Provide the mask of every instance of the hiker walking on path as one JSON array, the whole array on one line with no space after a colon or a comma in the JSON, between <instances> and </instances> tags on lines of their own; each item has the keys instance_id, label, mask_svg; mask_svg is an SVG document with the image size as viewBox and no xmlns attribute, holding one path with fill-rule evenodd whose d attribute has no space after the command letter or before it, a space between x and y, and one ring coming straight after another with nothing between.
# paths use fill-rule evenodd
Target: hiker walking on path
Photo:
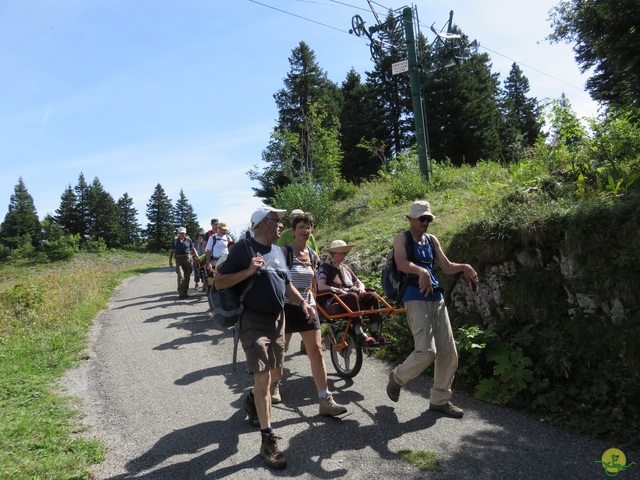
<instances>
[{"instance_id":1,"label":"hiker walking on path","mask_svg":"<svg viewBox=\"0 0 640 480\"><path fill-rule=\"evenodd\" d=\"M319 318L310 319L298 305L292 303L287 299L285 304L286 330L285 338L287 347L293 333L300 333L310 362L312 375L318 394L320 415L331 416L337 416L348 412L345 407L336 403L328 387L327 372L322 351L321 326ZM312 233L314 221L312 215L308 213L304 213L294 218L292 225L294 241L282 248L292 278L292 282L309 305L315 309L315 301L313 293L313 285L317 267L319 262L316 252L306 244ZM271 395L273 403L281 403L281 396L278 382L271 383Z\"/></svg>"},{"instance_id":2,"label":"hiker walking on path","mask_svg":"<svg viewBox=\"0 0 640 480\"><path fill-rule=\"evenodd\" d=\"M387 388L387 393L390 399L396 403L399 399L401 387L421 374L434 361L434 382L430 392L430 410L438 411L455 418L462 418L463 410L451 403L452 392L451 387L458 364L458 357L452 330L444 300L443 291L434 274L434 262L437 262L444 274L452 275L461 271L474 286L478 283L478 275L470 265L451 262L444 253L436 236L426 233L430 222L435 218L427 201L415 201L411 206L407 216L411 238L404 232L398 233L394 239L394 257L398 270L408 275L407 286L402 297L406 312L407 320L414 339L414 350L403 362L390 372ZM407 256L408 246L412 254L411 262Z\"/></svg>"},{"instance_id":3,"label":"hiker walking on path","mask_svg":"<svg viewBox=\"0 0 640 480\"><path fill-rule=\"evenodd\" d=\"M194 243L186 234L187 232L185 227L178 228L178 236L173 239L172 247L169 251L169 266L173 269L173 257L176 261L177 285L177 289L179 294L179 298L187 298L191 273L192 273L191 256L198 256Z\"/></svg>"},{"instance_id":4,"label":"hiker walking on path","mask_svg":"<svg viewBox=\"0 0 640 480\"><path fill-rule=\"evenodd\" d=\"M235 286L237 292L242 292L253 281L243 300L244 309L240 319L240 341L245 352L248 372L253 375L254 387L243 400L243 407L248 414L251 425L260 427L262 440L260 454L271 468L284 468L288 463L277 443L278 438L271 427L271 404L270 385L280 379L283 371L285 338L285 319L284 312L285 296L292 303L299 306L310 320L315 320L316 312L301 295L291 282L291 276L281 249L274 244L280 235L283 226L281 218L287 211L261 206L251 216L254 238L240 240L232 250L218 272L215 282L218 289L227 289ZM252 257L251 250L257 253Z\"/></svg>"}]
</instances>

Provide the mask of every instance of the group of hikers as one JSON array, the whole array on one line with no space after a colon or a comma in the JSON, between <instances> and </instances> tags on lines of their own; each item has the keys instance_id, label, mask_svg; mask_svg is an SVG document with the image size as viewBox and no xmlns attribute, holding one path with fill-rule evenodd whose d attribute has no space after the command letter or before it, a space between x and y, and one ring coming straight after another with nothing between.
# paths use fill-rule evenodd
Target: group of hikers
<instances>
[{"instance_id":1,"label":"group of hikers","mask_svg":"<svg viewBox=\"0 0 640 480\"><path fill-rule=\"evenodd\" d=\"M252 426L260 428L261 439L260 454L268 466L278 469L286 467L287 462L272 426L272 405L281 402L280 383L283 374L284 358L293 333L299 333L310 363L312 376L318 393L319 415L338 416L347 412L347 408L337 403L329 389L322 347L314 284L318 294L329 291L333 294L321 296L324 310L332 315L344 312L343 302L353 312L379 310L378 295L369 291L345 261L346 256L356 246L337 239L324 249L329 254L324 262L320 261L313 233L314 221L312 213L294 209L289 215L291 227L285 230L283 222L287 210L261 206L252 213L250 231L231 248L230 241L224 238L227 226L214 219L204 249L206 265L213 268L213 263L225 254L224 262L216 266L215 285L218 290L231 288L244 293L239 338L246 357L247 370L253 377L253 386L243 399L243 407ZM398 403L402 387L418 376L434 362L434 381L430 393L429 409L456 418L463 417L463 410L451 403L453 379L458 366L458 356L442 290L434 273L435 263L447 276L461 272L472 285L477 285L478 275L470 265L450 262L436 237L426 231L435 217L428 202L421 200L412 203L406 218L409 223L407 231L396 235L393 242L395 260L398 270L407 274L408 280L401 299L414 340L414 351L390 372L386 390L389 399ZM179 297L186 298L191 273L190 258L200 258L198 247L204 240L192 242L181 227L169 253L170 267L175 256ZM353 319L358 345L368 347L388 343L382 334L382 314L368 314L370 334L365 333L360 316ZM221 242L227 249L214 249ZM210 240L213 230L217 240Z\"/></svg>"}]
</instances>

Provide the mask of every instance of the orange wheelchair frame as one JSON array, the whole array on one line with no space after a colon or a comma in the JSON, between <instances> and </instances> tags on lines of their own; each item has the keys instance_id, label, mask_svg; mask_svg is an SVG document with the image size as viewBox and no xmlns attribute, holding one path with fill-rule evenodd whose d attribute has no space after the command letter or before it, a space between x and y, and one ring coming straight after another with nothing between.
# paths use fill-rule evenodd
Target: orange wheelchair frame
<instances>
[{"instance_id":1,"label":"orange wheelchair frame","mask_svg":"<svg viewBox=\"0 0 640 480\"><path fill-rule=\"evenodd\" d=\"M363 349L381 348L387 344L381 344L363 347L358 344L352 322L353 318L377 313L383 315L396 314L404 312L404 308L397 307L390 304L374 290L367 289L367 292L374 293L378 299L380 307L379 309L360 310L356 311L350 309L340 298L337 294L329 291L315 293L316 304L321 320L328 325L327 338L330 344L330 354L332 362L339 376L346 378L354 378L361 369L363 361ZM324 306L330 296L343 308L344 312L329 315Z\"/></svg>"}]
</instances>

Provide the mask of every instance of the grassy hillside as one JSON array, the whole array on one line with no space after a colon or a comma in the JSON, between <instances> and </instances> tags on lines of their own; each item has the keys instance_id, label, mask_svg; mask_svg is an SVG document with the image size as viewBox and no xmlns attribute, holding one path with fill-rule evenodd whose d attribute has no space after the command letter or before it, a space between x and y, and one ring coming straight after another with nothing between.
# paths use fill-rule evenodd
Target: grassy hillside
<instances>
[{"instance_id":1,"label":"grassy hillside","mask_svg":"<svg viewBox=\"0 0 640 480\"><path fill-rule=\"evenodd\" d=\"M365 184L361 188L340 190L341 199L331 203L332 215L322 220L314 232L320 246L338 238L357 244L348 259L369 286L379 287L379 273L395 233L407 227L405 216L412 199L429 199L436 218L428 230L439 238L451 260L471 263L480 272L482 285L476 298L461 281L456 291L457 301L450 311L460 354L460 365L455 387L486 401L519 408L590 435L607 438L617 444L640 446L640 334L640 191L632 181L625 190L616 191L594 181L588 190L581 190L579 171L540 161L539 156L510 167L489 162L473 167L456 168L435 164L431 183L424 185L410 156L391 164L386 179ZM393 318L385 327L397 343L380 354L390 361L402 361L411 350L412 340L402 318ZM510 271L496 301L494 272L504 268Z\"/></svg>"}]
</instances>

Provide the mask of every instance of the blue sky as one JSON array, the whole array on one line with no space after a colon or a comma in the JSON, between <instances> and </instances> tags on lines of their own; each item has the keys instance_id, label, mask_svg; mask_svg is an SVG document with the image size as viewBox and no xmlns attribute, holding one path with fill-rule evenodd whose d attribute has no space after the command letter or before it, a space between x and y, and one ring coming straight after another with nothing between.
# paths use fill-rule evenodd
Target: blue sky
<instances>
[{"instance_id":1,"label":"blue sky","mask_svg":"<svg viewBox=\"0 0 640 480\"><path fill-rule=\"evenodd\" d=\"M334 82L341 83L352 67L362 75L373 67L366 41L348 33L353 15L358 14L371 26L375 20L366 0L252 0L167 2L160 0L6 0L0 3L0 158L3 173L0 180L0 219L4 217L18 178L22 176L41 218L57 209L65 187L76 184L81 171L89 183L97 176L116 201L125 192L133 198L143 226L147 223L145 206L158 182L174 202L182 187L204 228L213 216L225 220L235 232L246 227L252 211L260 205L246 172L261 161L261 153L266 146L277 116L273 95L280 88L289 69L288 57L301 40L315 51L318 63ZM564 91L579 116L595 116L597 107L582 89L587 77L580 74L569 45L551 45L543 39L550 33L548 12L558 1L502 0L483 2L475 0L417 1L422 32L432 41L431 24L442 28L453 9L455 23L492 58L493 68L504 79L515 60L531 83L530 95L539 99L558 98ZM373 3L379 14L406 6L405 2L390 0Z\"/></svg>"}]
</instances>

